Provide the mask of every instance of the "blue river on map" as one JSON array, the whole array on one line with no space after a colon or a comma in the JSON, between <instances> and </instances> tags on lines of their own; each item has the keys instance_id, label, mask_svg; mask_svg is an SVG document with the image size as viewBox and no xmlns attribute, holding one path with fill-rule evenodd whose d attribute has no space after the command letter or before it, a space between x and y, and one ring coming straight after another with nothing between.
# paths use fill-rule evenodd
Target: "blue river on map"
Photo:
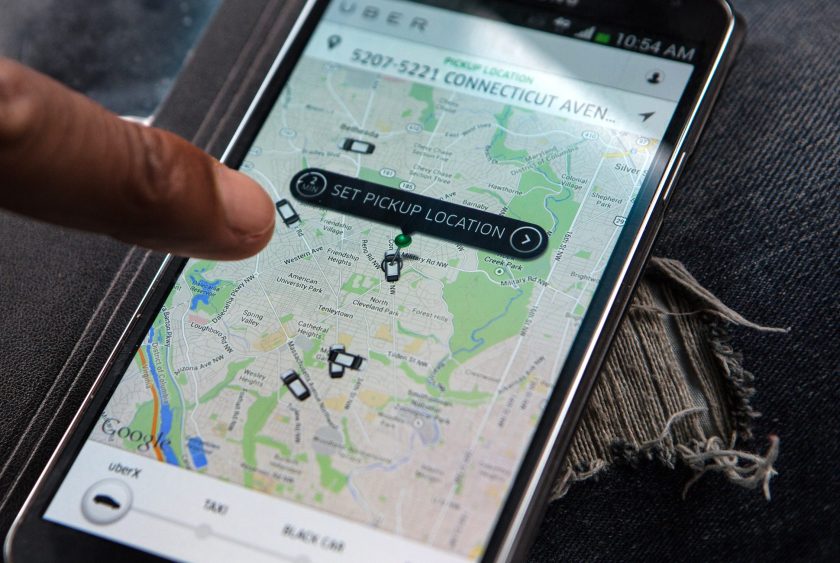
<instances>
[{"instance_id":1,"label":"blue river on map","mask_svg":"<svg viewBox=\"0 0 840 563\"><path fill-rule=\"evenodd\" d=\"M149 337L146 349L148 364L159 397L161 426L159 430L159 435L162 442L168 438L172 426L173 412L169 406L168 402L164 401L164 395L161 389L161 381L153 360L152 349L152 343L154 339L155 331L153 326L149 332ZM167 442L161 445L166 462L175 465L180 465L178 458L171 446L171 443Z\"/></svg>"},{"instance_id":2,"label":"blue river on map","mask_svg":"<svg viewBox=\"0 0 840 563\"><path fill-rule=\"evenodd\" d=\"M193 437L188 440L188 450L191 456L193 463L195 469L201 469L205 467L207 463L203 442L200 437Z\"/></svg>"}]
</instances>

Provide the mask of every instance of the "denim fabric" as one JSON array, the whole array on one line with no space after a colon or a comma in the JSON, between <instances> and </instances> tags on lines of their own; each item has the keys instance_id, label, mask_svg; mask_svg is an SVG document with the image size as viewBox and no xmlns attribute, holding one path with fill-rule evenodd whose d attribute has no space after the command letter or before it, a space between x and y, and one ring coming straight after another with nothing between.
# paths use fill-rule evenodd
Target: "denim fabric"
<instances>
[{"instance_id":1,"label":"denim fabric","mask_svg":"<svg viewBox=\"0 0 840 563\"><path fill-rule=\"evenodd\" d=\"M757 561L840 560L840 347L838 343L840 272L838 228L840 213L840 3L835 0L739 0L736 5L749 23L747 42L676 194L654 254L680 259L692 274L721 300L751 320L766 325L792 327L788 336L737 332L734 344L744 355L744 367L755 373L757 393L752 404L764 415L755 421L755 440L747 448L764 452L769 434L778 434L782 444L770 503L759 494L731 486L721 476L707 475L681 500L682 488L692 474L684 468L672 471L651 462L641 467L615 467L597 481L574 485L567 496L551 505L530 558L536 562L591 560L618 561L647 560Z\"/></svg>"}]
</instances>

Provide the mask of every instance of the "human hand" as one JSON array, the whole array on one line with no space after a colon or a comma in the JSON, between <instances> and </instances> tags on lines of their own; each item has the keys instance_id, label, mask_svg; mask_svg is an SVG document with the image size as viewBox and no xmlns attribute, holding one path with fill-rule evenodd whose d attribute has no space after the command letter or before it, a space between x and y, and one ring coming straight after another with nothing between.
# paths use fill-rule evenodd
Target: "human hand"
<instances>
[{"instance_id":1,"label":"human hand","mask_svg":"<svg viewBox=\"0 0 840 563\"><path fill-rule=\"evenodd\" d=\"M107 234L123 241L180 255L216 259L236 259L251 256L266 246L274 231L275 212L270 198L256 182L230 169L174 134L122 120L92 101L45 76L12 61L0 58L0 207L59 225Z\"/></svg>"}]
</instances>

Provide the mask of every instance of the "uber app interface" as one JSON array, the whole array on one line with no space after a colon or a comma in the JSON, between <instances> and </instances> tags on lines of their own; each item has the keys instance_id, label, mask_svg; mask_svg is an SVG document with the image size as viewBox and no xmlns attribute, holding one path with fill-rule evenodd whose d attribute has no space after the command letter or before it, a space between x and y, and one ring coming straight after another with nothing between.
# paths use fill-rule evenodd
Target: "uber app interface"
<instances>
[{"instance_id":1,"label":"uber app interface","mask_svg":"<svg viewBox=\"0 0 840 563\"><path fill-rule=\"evenodd\" d=\"M45 517L174 558L214 559L233 555L294 560L473 560L480 557L569 349L690 73L692 66L412 3L380 0L363 3L339 1L330 5L240 168L265 188L277 206L277 230L266 251L240 263L190 259Z\"/></svg>"}]
</instances>

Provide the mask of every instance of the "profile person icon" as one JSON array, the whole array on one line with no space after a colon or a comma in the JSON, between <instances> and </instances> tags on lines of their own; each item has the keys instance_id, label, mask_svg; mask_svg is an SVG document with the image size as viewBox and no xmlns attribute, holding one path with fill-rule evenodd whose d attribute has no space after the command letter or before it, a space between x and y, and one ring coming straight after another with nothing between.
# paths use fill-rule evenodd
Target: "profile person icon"
<instances>
[{"instance_id":1,"label":"profile person icon","mask_svg":"<svg viewBox=\"0 0 840 563\"><path fill-rule=\"evenodd\" d=\"M655 85L659 84L664 80L664 75L661 71L655 70L650 72L649 72L646 78L648 83Z\"/></svg>"}]
</instances>

